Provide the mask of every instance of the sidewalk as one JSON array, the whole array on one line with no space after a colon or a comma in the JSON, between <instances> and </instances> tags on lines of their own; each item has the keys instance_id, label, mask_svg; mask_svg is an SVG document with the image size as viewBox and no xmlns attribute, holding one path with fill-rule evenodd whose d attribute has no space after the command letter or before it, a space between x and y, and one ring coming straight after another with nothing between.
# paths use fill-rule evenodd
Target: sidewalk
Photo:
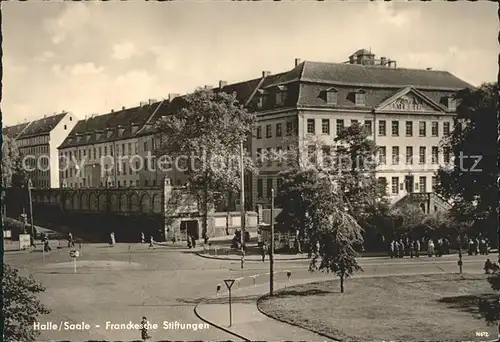
<instances>
[{"instance_id":1,"label":"sidewalk","mask_svg":"<svg viewBox=\"0 0 500 342\"><path fill-rule=\"evenodd\" d=\"M245 287L240 289L235 289L236 282L232 291L232 324L229 328L229 316L228 293L226 289L218 295L210 297L206 299L195 307L195 314L202 320L220 329L236 336L242 340L249 341L323 341L332 339L316 333L285 323L280 322L261 313L257 306L257 300L269 291L269 285L268 283ZM298 279L295 281L275 283L275 291L285 287L317 281L324 281L326 276L312 278Z\"/></svg>"}]
</instances>

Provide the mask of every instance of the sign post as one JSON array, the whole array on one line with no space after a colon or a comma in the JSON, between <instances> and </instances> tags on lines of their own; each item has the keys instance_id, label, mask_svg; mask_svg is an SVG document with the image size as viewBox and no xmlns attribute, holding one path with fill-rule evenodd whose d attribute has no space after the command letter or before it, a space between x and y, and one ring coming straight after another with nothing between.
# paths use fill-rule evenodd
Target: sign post
<instances>
[{"instance_id":1,"label":"sign post","mask_svg":"<svg viewBox=\"0 0 500 342\"><path fill-rule=\"evenodd\" d=\"M73 259L74 273L77 273L77 265L76 260L78 256L79 258L79 251L75 250L71 250L73 251L70 251L70 257Z\"/></svg>"},{"instance_id":2,"label":"sign post","mask_svg":"<svg viewBox=\"0 0 500 342\"><path fill-rule=\"evenodd\" d=\"M232 319L231 296L231 288L233 285L235 281L234 279L228 279L224 280L224 284L225 283L229 293L229 327L231 327L232 323Z\"/></svg>"}]
</instances>

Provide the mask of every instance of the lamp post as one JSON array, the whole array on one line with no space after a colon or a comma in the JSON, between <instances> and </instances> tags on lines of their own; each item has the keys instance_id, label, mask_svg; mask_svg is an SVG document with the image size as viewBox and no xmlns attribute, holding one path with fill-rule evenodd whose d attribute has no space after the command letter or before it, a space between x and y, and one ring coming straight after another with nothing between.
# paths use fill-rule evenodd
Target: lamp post
<instances>
[{"instance_id":1,"label":"lamp post","mask_svg":"<svg viewBox=\"0 0 500 342\"><path fill-rule=\"evenodd\" d=\"M34 240L34 225L33 218L32 199L32 193L31 195L32 182L30 178L28 178L28 184L27 182L28 188L28 193L29 201L30 213L31 231L31 235Z\"/></svg>"},{"instance_id":2,"label":"lamp post","mask_svg":"<svg viewBox=\"0 0 500 342\"><path fill-rule=\"evenodd\" d=\"M458 254L459 258L458 263L460 273L461 275L463 270L462 253L462 239L460 234L459 232L458 239L459 249Z\"/></svg>"},{"instance_id":3,"label":"lamp post","mask_svg":"<svg viewBox=\"0 0 500 342\"><path fill-rule=\"evenodd\" d=\"M245 218L245 202L244 175L243 144L243 140L240 140L240 180L241 184L240 197L240 211L241 219L240 217L241 225L241 268L244 269L245 253L245 226L246 222Z\"/></svg>"}]
</instances>

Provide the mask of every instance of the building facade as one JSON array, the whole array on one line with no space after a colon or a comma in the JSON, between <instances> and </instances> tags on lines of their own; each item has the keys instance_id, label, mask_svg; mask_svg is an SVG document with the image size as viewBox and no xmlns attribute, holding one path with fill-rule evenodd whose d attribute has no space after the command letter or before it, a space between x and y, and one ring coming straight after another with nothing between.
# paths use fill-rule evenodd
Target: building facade
<instances>
[{"instance_id":1,"label":"building facade","mask_svg":"<svg viewBox=\"0 0 500 342\"><path fill-rule=\"evenodd\" d=\"M65 112L50 116L45 116L40 119L4 128L2 133L16 140L21 155L23 159L24 166L27 171L33 187L38 188L58 188L60 184L58 165L58 147L65 139L69 133L74 127L78 120L73 114Z\"/></svg>"},{"instance_id":2,"label":"building facade","mask_svg":"<svg viewBox=\"0 0 500 342\"><path fill-rule=\"evenodd\" d=\"M281 181L277 174L287 167L287 161L264 158L259 161L263 155L279 155L289 144L290 138L298 140L301 157L320 159L330 153L329 148L340 131L356 122L362 124L379 148L376 176L387 184L387 191L393 203L410 193L432 193L436 184L436 173L439 167L450 162L450 152L442 149L440 142L453 130L456 105L453 95L459 90L473 86L447 72L442 71L396 68L396 62L386 58L375 59L375 55L366 50L359 50L344 63L322 63L296 60L293 70L274 75L264 71L261 79L248 81L245 87L239 86L251 94L244 102L248 109L257 113L258 126L251 142L251 153L257 160L260 174L252 179L251 204L268 206L272 189L278 189ZM231 89L230 85L222 90Z\"/></svg>"},{"instance_id":3,"label":"building facade","mask_svg":"<svg viewBox=\"0 0 500 342\"><path fill-rule=\"evenodd\" d=\"M152 124L150 119L161 114L167 106L168 100L159 101L152 100L140 104L140 106L128 109L124 107L119 111L112 111L105 115L91 116L79 121L69 135L59 147L59 155L61 187L78 188L115 187L137 187L144 186L140 181L140 174L145 167L144 162L147 156L145 150L141 148L138 133L146 126ZM142 136L147 136L151 139L152 135L148 133Z\"/></svg>"}]
</instances>

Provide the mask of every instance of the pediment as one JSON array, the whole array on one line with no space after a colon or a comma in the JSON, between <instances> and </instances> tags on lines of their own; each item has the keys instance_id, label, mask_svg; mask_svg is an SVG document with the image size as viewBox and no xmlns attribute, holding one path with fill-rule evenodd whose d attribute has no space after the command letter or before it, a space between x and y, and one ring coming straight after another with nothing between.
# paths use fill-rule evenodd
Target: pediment
<instances>
[{"instance_id":1,"label":"pediment","mask_svg":"<svg viewBox=\"0 0 500 342\"><path fill-rule=\"evenodd\" d=\"M415 89L410 87L402 90L397 93L381 103L376 110L381 111L392 111L399 112L403 111L408 112L443 112L444 110L439 105L422 93Z\"/></svg>"}]
</instances>

